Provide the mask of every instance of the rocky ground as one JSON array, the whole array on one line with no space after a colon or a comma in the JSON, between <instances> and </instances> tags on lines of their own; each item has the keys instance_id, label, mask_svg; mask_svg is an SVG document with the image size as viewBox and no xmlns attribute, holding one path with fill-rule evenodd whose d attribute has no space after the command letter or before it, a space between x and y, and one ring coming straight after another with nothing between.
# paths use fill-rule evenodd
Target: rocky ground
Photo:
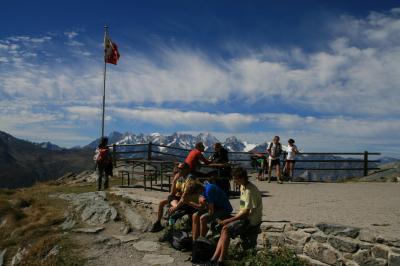
<instances>
[{"instance_id":1,"label":"rocky ground","mask_svg":"<svg viewBox=\"0 0 400 266\"><path fill-rule=\"evenodd\" d=\"M159 200L167 196L167 192L154 191L145 191L141 188L118 188L119 179L114 179L112 188L106 192L95 192L95 176L90 171L79 175L66 176L50 185L45 185L17 191L0 191L0 265L58 265L192 265L188 260L191 254L172 249L168 243L161 243L157 241L162 232L154 234L147 231L154 217ZM275 249L281 245L288 246L311 265L400 265L400 214L398 206L400 199L400 183L348 183L338 184L288 183L281 185L266 182L254 181L263 193L264 212L262 230L258 240L259 246L270 246ZM66 264L59 263L59 257L69 258ZM233 208L238 208L238 199L232 199Z\"/></svg>"},{"instance_id":2,"label":"rocky ground","mask_svg":"<svg viewBox=\"0 0 400 266\"><path fill-rule=\"evenodd\" d=\"M44 228L36 228L32 230L46 230L46 235L50 237L66 239L71 246L71 251L78 260L74 262L74 256L70 260L61 262L54 257L66 255L61 250L68 248L58 240L51 242L51 246L47 247L41 243L40 252L35 252L36 259L28 258L37 247L37 243L42 241L43 237L31 238L15 237L18 228L12 227L11 222L6 216L1 215L1 203L0 207L0 215L1 219L0 232L8 238L0 243L0 265L31 265L35 264L44 265L138 265L192 265L188 261L190 254L178 251L170 247L169 243L159 243L158 239L162 233L151 233L147 231L154 216L152 204L144 201L134 202L129 199L113 195L109 192L94 192L94 185L86 186L81 183L77 183L73 177L74 190L92 190L92 192L82 192L74 193L56 192L60 186L68 186L59 184L55 188L51 186L47 199L49 205L59 201L65 203L57 206L62 208L62 215L57 218L57 222L52 221L48 224L43 225ZM32 211L34 204L28 204L23 211ZM38 191L28 193L34 197ZM47 253L46 257L36 253ZM46 185L46 192L42 191L40 193L48 193ZM27 193L24 189L24 198ZM38 209L43 208L42 204Z\"/></svg>"},{"instance_id":3,"label":"rocky ground","mask_svg":"<svg viewBox=\"0 0 400 266\"><path fill-rule=\"evenodd\" d=\"M146 203L138 204L133 204L128 201L124 202L121 198L106 197L106 193L102 192L91 192L80 194L61 194L55 196L67 199L71 204L71 208L68 216L63 226L71 230L72 238L86 248L82 250L82 254L87 260L87 265L192 265L184 260L189 259L189 254L179 252L171 248L169 244L157 242L161 233L155 234L146 232L150 224L151 214Z\"/></svg>"}]
</instances>

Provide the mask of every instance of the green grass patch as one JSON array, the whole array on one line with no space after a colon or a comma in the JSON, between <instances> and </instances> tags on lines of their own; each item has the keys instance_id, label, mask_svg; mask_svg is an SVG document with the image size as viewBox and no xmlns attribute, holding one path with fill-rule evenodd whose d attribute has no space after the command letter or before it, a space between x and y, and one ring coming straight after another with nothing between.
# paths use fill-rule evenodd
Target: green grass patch
<instances>
[{"instance_id":1,"label":"green grass patch","mask_svg":"<svg viewBox=\"0 0 400 266\"><path fill-rule=\"evenodd\" d=\"M269 248L265 247L263 249L259 250L252 249L244 251L239 249L230 249L228 253L227 264L233 266L306 266L306 263L298 258L294 252L284 247L280 247L275 251L271 251Z\"/></svg>"}]
</instances>

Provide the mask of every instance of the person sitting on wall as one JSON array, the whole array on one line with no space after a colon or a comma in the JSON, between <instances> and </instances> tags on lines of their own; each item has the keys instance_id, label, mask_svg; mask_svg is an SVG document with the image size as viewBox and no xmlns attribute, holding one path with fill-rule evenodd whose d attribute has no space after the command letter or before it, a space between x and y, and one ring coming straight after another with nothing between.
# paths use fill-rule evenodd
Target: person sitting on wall
<instances>
[{"instance_id":1,"label":"person sitting on wall","mask_svg":"<svg viewBox=\"0 0 400 266\"><path fill-rule=\"evenodd\" d=\"M215 265L222 265L228 250L230 239L239 236L244 240L247 248L256 246L257 236L260 231L263 207L261 194L255 185L248 180L247 172L243 167L238 167L233 172L233 179L240 187L240 212L233 217L218 222L222 227L220 238L213 256L208 264Z\"/></svg>"},{"instance_id":2,"label":"person sitting on wall","mask_svg":"<svg viewBox=\"0 0 400 266\"><path fill-rule=\"evenodd\" d=\"M157 232L162 230L163 226L161 225L161 221L163 214L164 207L167 205L176 206L179 201L180 200L185 189L186 184L190 170L189 165L185 163L180 163L177 168L178 171L176 175L175 175L171 184L171 192L166 199L160 201L157 215L157 219L152 226L149 232Z\"/></svg>"},{"instance_id":3,"label":"person sitting on wall","mask_svg":"<svg viewBox=\"0 0 400 266\"><path fill-rule=\"evenodd\" d=\"M206 165L211 163L211 161L205 158L203 154L205 148L202 142L198 142L195 146L195 149L191 150L185 160L185 164L186 163L189 165L191 174L197 177L207 177L211 175L208 173L204 173L199 171L200 164L202 163L206 164Z\"/></svg>"},{"instance_id":4,"label":"person sitting on wall","mask_svg":"<svg viewBox=\"0 0 400 266\"><path fill-rule=\"evenodd\" d=\"M179 200L176 201L176 203L172 204L168 211L170 216L174 219L173 220L171 225L173 225L176 221L178 219L186 214L191 218L193 213L197 212L200 207L199 204L199 199L200 193L199 193L195 191L189 191L188 189L191 185L191 184L199 181L196 181L196 177L191 174L189 174L184 184L184 186L182 195ZM177 213L178 209L181 212Z\"/></svg>"},{"instance_id":5,"label":"person sitting on wall","mask_svg":"<svg viewBox=\"0 0 400 266\"><path fill-rule=\"evenodd\" d=\"M197 239L200 236L205 237L208 230L207 224L211 221L218 219L224 219L228 217L233 210L228 198L219 187L213 184L209 183L203 185L197 182L193 182L187 186L188 193L195 194L201 194L198 205L193 205L200 210L192 215L192 233L193 241Z\"/></svg>"}]
</instances>

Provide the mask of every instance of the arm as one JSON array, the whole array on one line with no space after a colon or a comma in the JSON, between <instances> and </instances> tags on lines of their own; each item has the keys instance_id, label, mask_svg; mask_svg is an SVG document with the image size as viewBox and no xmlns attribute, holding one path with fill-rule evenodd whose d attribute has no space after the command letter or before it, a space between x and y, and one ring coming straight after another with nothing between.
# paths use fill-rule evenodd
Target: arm
<instances>
[{"instance_id":1,"label":"arm","mask_svg":"<svg viewBox=\"0 0 400 266\"><path fill-rule=\"evenodd\" d=\"M294 145L293 150L295 153L296 154L300 153L299 152L296 145L295 147Z\"/></svg>"},{"instance_id":2,"label":"arm","mask_svg":"<svg viewBox=\"0 0 400 266\"><path fill-rule=\"evenodd\" d=\"M177 193L176 184L176 183L179 178L179 173L178 173L174 176L171 186L171 193L169 194L174 195Z\"/></svg>"},{"instance_id":3,"label":"arm","mask_svg":"<svg viewBox=\"0 0 400 266\"><path fill-rule=\"evenodd\" d=\"M172 207L169 209L169 213L172 213L178 209L183 205L186 204L191 206L197 209L199 209L205 206L205 201L202 201L201 199L200 203L196 203L188 200L187 198L187 194L188 193L184 192L181 198L177 204L176 207Z\"/></svg>"},{"instance_id":4,"label":"arm","mask_svg":"<svg viewBox=\"0 0 400 266\"><path fill-rule=\"evenodd\" d=\"M206 207L207 203L204 197L205 196L200 196L199 199L199 203L194 202L190 201L188 201L185 199L184 198L184 203L196 209L202 209Z\"/></svg>"},{"instance_id":5,"label":"arm","mask_svg":"<svg viewBox=\"0 0 400 266\"><path fill-rule=\"evenodd\" d=\"M203 154L202 153L199 157L199 160L205 164L210 164L211 162L211 161L205 158Z\"/></svg>"},{"instance_id":6,"label":"arm","mask_svg":"<svg viewBox=\"0 0 400 266\"><path fill-rule=\"evenodd\" d=\"M250 212L250 210L248 209L244 209L241 211L233 217L220 221L219 224L221 224L223 226L228 224L234 221L235 221L247 218Z\"/></svg>"},{"instance_id":7,"label":"arm","mask_svg":"<svg viewBox=\"0 0 400 266\"><path fill-rule=\"evenodd\" d=\"M267 154L272 157L274 158L275 157L271 155L272 143L272 141L268 146L267 150Z\"/></svg>"},{"instance_id":8,"label":"arm","mask_svg":"<svg viewBox=\"0 0 400 266\"><path fill-rule=\"evenodd\" d=\"M261 153L253 152L253 154L259 157L263 157L265 153Z\"/></svg>"}]
</instances>

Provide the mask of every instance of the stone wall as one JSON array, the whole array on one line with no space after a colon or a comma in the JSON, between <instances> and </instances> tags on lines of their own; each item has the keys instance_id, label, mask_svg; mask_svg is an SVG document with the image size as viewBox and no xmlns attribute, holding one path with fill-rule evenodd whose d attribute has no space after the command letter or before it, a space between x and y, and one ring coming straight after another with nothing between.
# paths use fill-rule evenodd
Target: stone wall
<instances>
[{"instance_id":1,"label":"stone wall","mask_svg":"<svg viewBox=\"0 0 400 266\"><path fill-rule=\"evenodd\" d=\"M300 223L281 223L263 222L261 227L262 231L258 238L258 246L268 246L275 250L280 246L284 246L295 251L299 256L310 265L347 265L351 266L362 265L367 265L371 266L376 265L400 266L400 239L385 237L369 230L340 225L322 223L311 225ZM130 203L137 208L147 211L149 215L154 217L158 207L159 200L148 196L120 191L113 191L114 194L130 200Z\"/></svg>"},{"instance_id":2,"label":"stone wall","mask_svg":"<svg viewBox=\"0 0 400 266\"><path fill-rule=\"evenodd\" d=\"M400 266L400 239L381 236L370 230L333 224L321 223L315 225L311 225L300 223L278 223L264 222L261 227L262 231L258 238L258 245L268 246L274 249L284 246L296 252L296 254L310 265L377 265Z\"/></svg>"}]
</instances>

